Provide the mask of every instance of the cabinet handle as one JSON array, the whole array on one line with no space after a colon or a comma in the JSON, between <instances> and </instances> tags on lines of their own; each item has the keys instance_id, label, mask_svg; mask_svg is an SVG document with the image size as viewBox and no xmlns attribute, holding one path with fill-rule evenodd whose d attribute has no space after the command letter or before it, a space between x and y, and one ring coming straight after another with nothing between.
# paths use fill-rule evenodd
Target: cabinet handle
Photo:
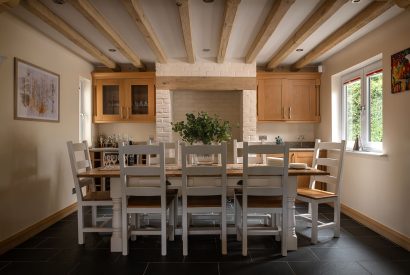
<instances>
[{"instance_id":1,"label":"cabinet handle","mask_svg":"<svg viewBox=\"0 0 410 275\"><path fill-rule=\"evenodd\" d=\"M291 110L292 110L290 106L289 109L288 118L291 119Z\"/></svg>"},{"instance_id":2,"label":"cabinet handle","mask_svg":"<svg viewBox=\"0 0 410 275\"><path fill-rule=\"evenodd\" d=\"M128 107L127 108L127 119L129 119L130 115L130 109L132 108Z\"/></svg>"},{"instance_id":3,"label":"cabinet handle","mask_svg":"<svg viewBox=\"0 0 410 275\"><path fill-rule=\"evenodd\" d=\"M123 115L123 107L120 107L120 118L123 119L124 118Z\"/></svg>"},{"instance_id":4,"label":"cabinet handle","mask_svg":"<svg viewBox=\"0 0 410 275\"><path fill-rule=\"evenodd\" d=\"M282 110L282 119L285 119L284 108L283 106L281 112Z\"/></svg>"}]
</instances>

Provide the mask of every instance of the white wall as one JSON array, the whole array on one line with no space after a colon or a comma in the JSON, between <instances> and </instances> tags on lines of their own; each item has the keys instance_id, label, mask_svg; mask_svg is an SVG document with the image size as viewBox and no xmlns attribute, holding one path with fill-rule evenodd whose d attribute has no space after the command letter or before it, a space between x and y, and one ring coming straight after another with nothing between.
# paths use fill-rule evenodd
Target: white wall
<instances>
[{"instance_id":1,"label":"white wall","mask_svg":"<svg viewBox=\"0 0 410 275\"><path fill-rule=\"evenodd\" d=\"M409 174L410 166L410 92L391 94L391 68L390 59L391 55L404 49L410 47L409 29L410 25L410 12L404 12L382 26L347 47L325 61L323 67L321 94L321 106L322 122L318 125L316 135L324 140L330 140L332 136L332 126L336 126L336 122L332 125L332 97L336 98L340 95L339 85L332 85L331 80L332 76L381 53L383 57L383 69L384 73L383 84L384 94L383 101L384 125L383 148L388 157L376 157L362 156L349 152L345 156L345 167L343 176L342 195L342 203L400 233L410 237L410 223L409 219L410 201L410 178ZM338 108L337 103L333 108Z\"/></svg>"},{"instance_id":2,"label":"white wall","mask_svg":"<svg viewBox=\"0 0 410 275\"><path fill-rule=\"evenodd\" d=\"M0 64L0 123L1 127L0 138L0 172L1 176L0 185L0 240L3 240L37 222L70 205L76 201L75 196L70 193L73 183L66 146L66 140L78 140L79 134L79 107L78 88L80 76L91 79L90 72L94 69L91 65L65 49L24 23L7 13L0 13L0 55L6 57L5 61ZM13 60L14 56L60 75L60 123L13 120L13 76Z\"/></svg>"}]
</instances>

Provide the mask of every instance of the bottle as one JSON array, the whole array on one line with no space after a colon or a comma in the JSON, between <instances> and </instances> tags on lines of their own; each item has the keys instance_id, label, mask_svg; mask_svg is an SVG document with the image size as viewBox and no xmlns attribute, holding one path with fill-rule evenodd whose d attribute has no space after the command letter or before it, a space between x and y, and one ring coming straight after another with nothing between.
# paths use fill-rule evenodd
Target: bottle
<instances>
[{"instance_id":1,"label":"bottle","mask_svg":"<svg viewBox=\"0 0 410 275\"><path fill-rule=\"evenodd\" d=\"M131 154L129 155L128 156L128 166L131 166L135 164L135 156ZM129 145L132 145L132 141L129 141Z\"/></svg>"},{"instance_id":2,"label":"bottle","mask_svg":"<svg viewBox=\"0 0 410 275\"><path fill-rule=\"evenodd\" d=\"M359 137L357 134L353 148L353 151L359 151L360 149L359 141Z\"/></svg>"}]
</instances>

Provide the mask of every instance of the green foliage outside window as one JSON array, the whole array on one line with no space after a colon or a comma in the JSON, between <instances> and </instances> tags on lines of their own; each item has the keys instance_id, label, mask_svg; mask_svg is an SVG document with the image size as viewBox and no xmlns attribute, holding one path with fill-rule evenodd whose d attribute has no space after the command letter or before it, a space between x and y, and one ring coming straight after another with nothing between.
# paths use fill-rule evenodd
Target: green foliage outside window
<instances>
[{"instance_id":1,"label":"green foliage outside window","mask_svg":"<svg viewBox=\"0 0 410 275\"><path fill-rule=\"evenodd\" d=\"M383 132L382 109L382 73L378 73L370 76L369 78L370 98L370 120L369 142L382 142Z\"/></svg>"},{"instance_id":2,"label":"green foliage outside window","mask_svg":"<svg viewBox=\"0 0 410 275\"><path fill-rule=\"evenodd\" d=\"M351 141L355 140L356 136L359 136L361 132L361 88L360 79L353 82L349 83L345 85L346 101L346 123L347 129L346 136L347 140Z\"/></svg>"}]
</instances>

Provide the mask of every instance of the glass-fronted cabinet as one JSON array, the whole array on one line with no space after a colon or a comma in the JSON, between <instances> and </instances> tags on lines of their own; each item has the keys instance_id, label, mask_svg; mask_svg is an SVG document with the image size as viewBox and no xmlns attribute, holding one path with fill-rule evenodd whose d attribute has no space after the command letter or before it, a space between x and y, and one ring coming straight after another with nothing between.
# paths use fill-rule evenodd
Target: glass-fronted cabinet
<instances>
[{"instance_id":1,"label":"glass-fronted cabinet","mask_svg":"<svg viewBox=\"0 0 410 275\"><path fill-rule=\"evenodd\" d=\"M155 73L119 72L121 73L93 73L94 97L94 123L104 122L151 121L155 120Z\"/></svg>"}]
</instances>

